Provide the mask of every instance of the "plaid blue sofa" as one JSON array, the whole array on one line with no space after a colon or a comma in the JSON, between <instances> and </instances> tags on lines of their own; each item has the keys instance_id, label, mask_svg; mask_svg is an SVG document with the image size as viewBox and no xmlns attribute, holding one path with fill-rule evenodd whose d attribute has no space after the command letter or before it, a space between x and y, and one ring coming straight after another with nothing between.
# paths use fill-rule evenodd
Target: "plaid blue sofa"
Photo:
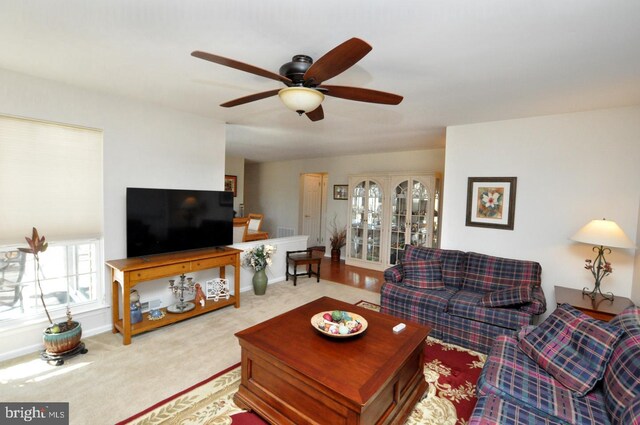
<instances>
[{"instance_id":1,"label":"plaid blue sofa","mask_svg":"<svg viewBox=\"0 0 640 425\"><path fill-rule=\"evenodd\" d=\"M523 326L532 324L534 316L546 312L546 301L541 286L541 265L536 262L503 258L471 252L420 247L406 245L401 263L385 270L384 275L385 281L381 289L381 312L433 327L430 336L487 354L498 335L513 335Z\"/></svg>"},{"instance_id":2,"label":"plaid blue sofa","mask_svg":"<svg viewBox=\"0 0 640 425\"><path fill-rule=\"evenodd\" d=\"M581 334L572 340L577 342L573 355L563 354L564 369L577 377L583 375L572 370L579 363L600 370L592 387L584 394L571 389L559 382L549 371L547 362L535 361L520 348L519 341L522 337L501 336L497 338L484 366L477 384L478 401L468 424L476 425L549 424L566 424L631 425L640 423L640 307L631 306L615 317L606 326L611 327L605 333L610 336L613 328L622 329L620 335L611 345L606 355L599 349L593 349L599 344ZM578 330L582 325L572 326L567 321L558 334L563 336L557 340L564 348L567 344L567 326ZM597 353L596 357L602 357L600 367L582 361L587 352ZM566 358L573 358L568 364Z\"/></svg>"}]
</instances>

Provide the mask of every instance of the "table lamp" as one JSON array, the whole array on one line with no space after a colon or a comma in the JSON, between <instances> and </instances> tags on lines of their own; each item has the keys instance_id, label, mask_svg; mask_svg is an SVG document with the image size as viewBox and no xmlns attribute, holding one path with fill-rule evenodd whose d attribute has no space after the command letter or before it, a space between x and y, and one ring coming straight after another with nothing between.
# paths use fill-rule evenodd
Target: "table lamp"
<instances>
[{"instance_id":1,"label":"table lamp","mask_svg":"<svg viewBox=\"0 0 640 425\"><path fill-rule=\"evenodd\" d=\"M583 288L583 294L590 295L593 300L598 293L604 298L613 301L613 293L603 294L600 289L601 279L613 271L610 263L606 261L605 254L611 254L611 247L616 248L635 249L635 245L619 226L614 221L603 219L601 220L593 220L583 227L575 234L570 239L574 241L594 245L593 250L597 255L593 262L587 258L585 268L591 271L595 279L595 286L591 292L588 288Z\"/></svg>"}]
</instances>

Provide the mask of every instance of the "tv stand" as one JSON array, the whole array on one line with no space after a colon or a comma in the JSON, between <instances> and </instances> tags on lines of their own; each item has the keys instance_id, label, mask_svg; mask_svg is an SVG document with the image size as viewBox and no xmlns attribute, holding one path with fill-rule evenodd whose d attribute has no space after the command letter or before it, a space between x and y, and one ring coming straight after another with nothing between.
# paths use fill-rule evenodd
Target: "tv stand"
<instances>
[{"instance_id":1,"label":"tv stand","mask_svg":"<svg viewBox=\"0 0 640 425\"><path fill-rule=\"evenodd\" d=\"M231 305L240 308L240 255L242 251L234 248L225 247L223 248L213 248L156 255L151 256L107 261L106 265L111 268L112 292L112 313L113 333L121 333L123 337L123 345L130 345L132 336L224 307ZM158 320L151 320L143 314L143 321L131 325L130 308L130 290L141 282L169 277L218 267L220 278L225 278L225 266L234 266L234 294L228 299L222 299L218 301L206 300L204 306L196 305L195 309L184 313L174 314L166 314L166 309L162 309L166 316ZM120 318L120 299L123 307L122 318Z\"/></svg>"}]
</instances>

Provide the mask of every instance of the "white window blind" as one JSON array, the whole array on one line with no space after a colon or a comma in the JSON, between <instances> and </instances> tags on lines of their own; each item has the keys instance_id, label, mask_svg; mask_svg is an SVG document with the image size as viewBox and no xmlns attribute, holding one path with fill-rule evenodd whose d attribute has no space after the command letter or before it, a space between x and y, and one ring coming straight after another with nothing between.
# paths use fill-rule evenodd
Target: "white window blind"
<instances>
[{"instance_id":1,"label":"white window blind","mask_svg":"<svg viewBox=\"0 0 640 425\"><path fill-rule=\"evenodd\" d=\"M45 235L48 240L68 240L100 237L102 233L103 190L102 177L102 157L103 133L98 130L0 115L0 244L24 244L24 236L30 236L32 227L37 227L41 235Z\"/></svg>"}]
</instances>

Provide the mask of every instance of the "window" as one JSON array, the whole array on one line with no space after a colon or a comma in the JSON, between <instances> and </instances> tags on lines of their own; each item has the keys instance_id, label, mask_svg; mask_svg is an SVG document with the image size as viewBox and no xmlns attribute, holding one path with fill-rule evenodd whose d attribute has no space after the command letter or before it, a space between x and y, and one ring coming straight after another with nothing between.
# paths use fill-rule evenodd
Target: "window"
<instances>
[{"instance_id":1,"label":"window","mask_svg":"<svg viewBox=\"0 0 640 425\"><path fill-rule=\"evenodd\" d=\"M99 130L0 115L0 222L0 326L10 321L44 316L39 293L35 283L33 256L19 252L17 247L26 247L24 236L31 236L31 227L36 227L50 245L47 251L41 254L41 280L47 306L56 318L64 316L55 310L65 310L67 305L79 307L105 303L101 251L103 209L102 156L103 134ZM74 314L83 308L73 308Z\"/></svg>"},{"instance_id":2,"label":"window","mask_svg":"<svg viewBox=\"0 0 640 425\"><path fill-rule=\"evenodd\" d=\"M104 300L104 292L102 282L100 240L95 240L64 243L52 243L45 252L40 254L40 280L46 305L53 317L63 317L68 304L74 313L102 304ZM0 252L0 323L4 324L13 320L21 320L41 316L44 312L40 299L40 293L35 281L34 256L5 247Z\"/></svg>"}]
</instances>

